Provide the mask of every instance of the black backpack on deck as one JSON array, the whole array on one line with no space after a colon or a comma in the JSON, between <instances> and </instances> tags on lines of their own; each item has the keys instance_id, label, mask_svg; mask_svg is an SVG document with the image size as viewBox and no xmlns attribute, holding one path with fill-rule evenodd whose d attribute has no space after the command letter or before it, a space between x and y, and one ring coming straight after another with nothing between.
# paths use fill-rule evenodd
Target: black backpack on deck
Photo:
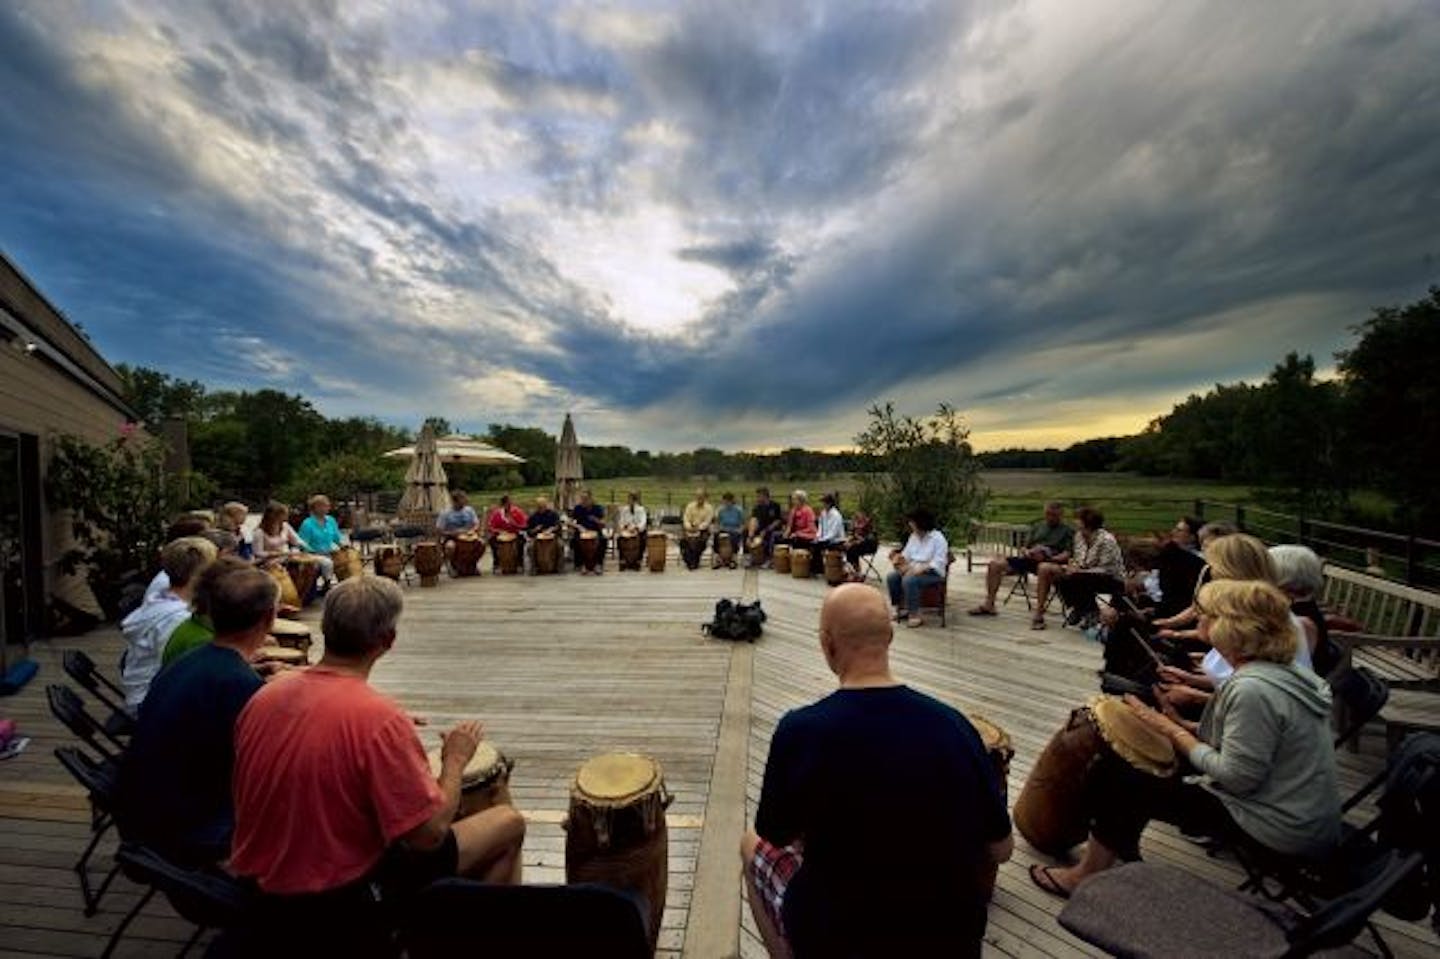
<instances>
[{"instance_id":1,"label":"black backpack on deck","mask_svg":"<svg viewBox=\"0 0 1440 959\"><path fill-rule=\"evenodd\" d=\"M713 620L701 627L703 633L713 638L738 641L743 640L752 642L763 634L763 626L766 616L758 600L752 604L736 603L728 599L723 599L717 602Z\"/></svg>"},{"instance_id":2,"label":"black backpack on deck","mask_svg":"<svg viewBox=\"0 0 1440 959\"><path fill-rule=\"evenodd\" d=\"M1436 824L1440 817L1440 735L1428 733L1411 733L1390 757L1384 792L1378 803L1382 816L1378 839L1380 845L1405 851L1418 850L1424 854L1426 864L1386 900L1385 909L1393 915L1413 921L1422 919L1440 904L1440 830ZM1440 929L1440 911L1433 920Z\"/></svg>"}]
</instances>

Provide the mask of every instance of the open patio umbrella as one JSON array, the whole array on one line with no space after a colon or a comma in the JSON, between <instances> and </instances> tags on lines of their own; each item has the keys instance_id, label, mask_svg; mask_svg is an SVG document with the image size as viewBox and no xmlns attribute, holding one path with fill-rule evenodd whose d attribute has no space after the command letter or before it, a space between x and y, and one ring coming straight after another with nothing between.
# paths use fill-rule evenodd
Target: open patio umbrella
<instances>
[{"instance_id":1,"label":"open patio umbrella","mask_svg":"<svg viewBox=\"0 0 1440 959\"><path fill-rule=\"evenodd\" d=\"M433 527L438 514L449 506L448 480L436 448L436 437L427 423L422 429L414 448L413 456L406 474L406 488L397 507L397 513L401 521L424 526L427 530Z\"/></svg>"},{"instance_id":2,"label":"open patio umbrella","mask_svg":"<svg viewBox=\"0 0 1440 959\"><path fill-rule=\"evenodd\" d=\"M524 459L497 447L463 434L449 434L435 440L436 456L441 463L446 463L487 466L494 465L517 465L525 463ZM387 458L413 458L417 447L410 445L391 450L382 455Z\"/></svg>"},{"instance_id":3,"label":"open patio umbrella","mask_svg":"<svg viewBox=\"0 0 1440 959\"><path fill-rule=\"evenodd\" d=\"M565 418L559 443L557 448L555 474L556 479L555 494L555 508L562 513L567 512L575 503L578 497L578 492L583 480L583 470L579 445L571 416L568 412Z\"/></svg>"}]
</instances>

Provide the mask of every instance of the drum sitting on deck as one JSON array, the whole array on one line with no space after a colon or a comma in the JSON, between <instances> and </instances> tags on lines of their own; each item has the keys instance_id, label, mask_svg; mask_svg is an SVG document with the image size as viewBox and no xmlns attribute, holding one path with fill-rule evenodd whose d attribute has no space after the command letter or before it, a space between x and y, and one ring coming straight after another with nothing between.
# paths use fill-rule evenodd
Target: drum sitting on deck
<instances>
[{"instance_id":1,"label":"drum sitting on deck","mask_svg":"<svg viewBox=\"0 0 1440 959\"><path fill-rule=\"evenodd\" d=\"M503 575L513 575L519 573L521 568L522 544L517 534L512 532L500 532L495 539L495 559L499 572Z\"/></svg>"},{"instance_id":2,"label":"drum sitting on deck","mask_svg":"<svg viewBox=\"0 0 1440 959\"><path fill-rule=\"evenodd\" d=\"M307 654L312 645L311 632L308 626L291 620L276 618L270 629L270 638L276 645L299 650Z\"/></svg>"},{"instance_id":3,"label":"drum sitting on deck","mask_svg":"<svg viewBox=\"0 0 1440 959\"><path fill-rule=\"evenodd\" d=\"M319 575L320 568L318 558L307 554L292 554L285 559L286 570L292 578L299 601L296 605L303 605L311 595Z\"/></svg>"},{"instance_id":4,"label":"drum sitting on deck","mask_svg":"<svg viewBox=\"0 0 1440 959\"><path fill-rule=\"evenodd\" d=\"M359 553L355 548L348 546L338 548L332 555L335 575L338 581L343 581L360 574L362 570L362 561Z\"/></svg>"},{"instance_id":5,"label":"drum sitting on deck","mask_svg":"<svg viewBox=\"0 0 1440 959\"><path fill-rule=\"evenodd\" d=\"M508 783L514 764L497 747L483 740L462 773L460 802L455 816L456 821L497 805L512 804ZM436 748L427 753L432 774L438 779L441 772L442 748Z\"/></svg>"},{"instance_id":6,"label":"drum sitting on deck","mask_svg":"<svg viewBox=\"0 0 1440 959\"><path fill-rule=\"evenodd\" d=\"M583 529L578 533L577 548L577 555L581 566L588 571L595 571L599 558L599 540L597 531L589 529Z\"/></svg>"},{"instance_id":7,"label":"drum sitting on deck","mask_svg":"<svg viewBox=\"0 0 1440 959\"><path fill-rule=\"evenodd\" d=\"M425 587L434 587L438 586L440 574L443 568L443 550L440 544L432 541L418 543L414 549L414 563L416 571L420 577L420 586Z\"/></svg>"},{"instance_id":8,"label":"drum sitting on deck","mask_svg":"<svg viewBox=\"0 0 1440 959\"><path fill-rule=\"evenodd\" d=\"M279 602L282 606L299 607L300 601L295 582L283 564L275 563L265 567L265 572L275 580L279 588Z\"/></svg>"},{"instance_id":9,"label":"drum sitting on deck","mask_svg":"<svg viewBox=\"0 0 1440 959\"><path fill-rule=\"evenodd\" d=\"M811 574L811 561L812 555L810 551L802 546L790 550L789 558L792 577L796 579L808 579Z\"/></svg>"},{"instance_id":10,"label":"drum sitting on deck","mask_svg":"<svg viewBox=\"0 0 1440 959\"><path fill-rule=\"evenodd\" d=\"M789 545L783 543L775 545L773 553L773 567L775 572L784 575L789 575L791 571L791 549Z\"/></svg>"},{"instance_id":11,"label":"drum sitting on deck","mask_svg":"<svg viewBox=\"0 0 1440 959\"><path fill-rule=\"evenodd\" d=\"M824 577L827 585L834 586L844 583L847 579L845 571L845 554L840 550L825 550L823 555Z\"/></svg>"},{"instance_id":12,"label":"drum sitting on deck","mask_svg":"<svg viewBox=\"0 0 1440 959\"><path fill-rule=\"evenodd\" d=\"M663 572L666 564L666 556L668 548L668 538L663 531L655 530L649 532L647 536L647 550L648 568L653 573Z\"/></svg>"},{"instance_id":13,"label":"drum sitting on deck","mask_svg":"<svg viewBox=\"0 0 1440 959\"><path fill-rule=\"evenodd\" d=\"M1010 763L1015 753L1007 733L997 725L977 715L971 715L969 719L979 734L995 772L1001 797L1008 804L1008 776ZM992 898L998 871L998 863L989 862L981 867L980 884L988 901Z\"/></svg>"},{"instance_id":14,"label":"drum sitting on deck","mask_svg":"<svg viewBox=\"0 0 1440 959\"><path fill-rule=\"evenodd\" d=\"M730 534L720 531L716 536L714 551L714 564L717 568L721 566L730 567L734 562L735 544Z\"/></svg>"},{"instance_id":15,"label":"drum sitting on deck","mask_svg":"<svg viewBox=\"0 0 1440 959\"><path fill-rule=\"evenodd\" d=\"M573 784L566 824L566 877L568 883L592 882L605 884L643 896L649 911L649 932L652 951L657 938L667 895L668 839L665 811L671 801L659 763L640 754L612 753L594 757L582 765Z\"/></svg>"},{"instance_id":16,"label":"drum sitting on deck","mask_svg":"<svg viewBox=\"0 0 1440 959\"><path fill-rule=\"evenodd\" d=\"M532 545L534 572L540 575L556 574L559 570L559 544L554 532L537 534Z\"/></svg>"},{"instance_id":17,"label":"drum sitting on deck","mask_svg":"<svg viewBox=\"0 0 1440 959\"><path fill-rule=\"evenodd\" d=\"M398 581L403 573L405 564L404 554L400 546L393 544L382 544L375 548L373 561L376 574Z\"/></svg>"},{"instance_id":18,"label":"drum sitting on deck","mask_svg":"<svg viewBox=\"0 0 1440 959\"><path fill-rule=\"evenodd\" d=\"M758 568L764 565L765 558L764 535L756 535L750 539L748 548L749 558L749 563L752 568Z\"/></svg>"},{"instance_id":19,"label":"drum sitting on deck","mask_svg":"<svg viewBox=\"0 0 1440 959\"><path fill-rule=\"evenodd\" d=\"M620 533L617 538L617 554L620 570L638 570L641 566L644 553L644 544L638 532L634 530L628 530Z\"/></svg>"},{"instance_id":20,"label":"drum sitting on deck","mask_svg":"<svg viewBox=\"0 0 1440 959\"><path fill-rule=\"evenodd\" d=\"M1018 830L1036 849L1058 858L1087 838L1092 813L1086 804L1087 780L1091 767L1107 753L1119 758L1140 771L1163 779L1174 775L1178 767L1173 745L1168 738L1143 723L1119 697L1098 696L1072 712L1067 724L1053 736L1034 766L1013 808L1013 819Z\"/></svg>"},{"instance_id":21,"label":"drum sitting on deck","mask_svg":"<svg viewBox=\"0 0 1440 959\"><path fill-rule=\"evenodd\" d=\"M458 577L466 577L479 575L479 565L486 548L485 542L478 533L459 534L454 538L451 556L451 565L454 575Z\"/></svg>"}]
</instances>

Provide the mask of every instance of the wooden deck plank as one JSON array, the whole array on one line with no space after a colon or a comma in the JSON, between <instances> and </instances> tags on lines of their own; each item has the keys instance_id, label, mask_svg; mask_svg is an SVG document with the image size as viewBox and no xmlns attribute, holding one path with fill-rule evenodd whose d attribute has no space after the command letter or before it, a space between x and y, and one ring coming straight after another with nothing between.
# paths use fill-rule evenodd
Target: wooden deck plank
<instances>
[{"instance_id":1,"label":"wooden deck plank","mask_svg":"<svg viewBox=\"0 0 1440 959\"><path fill-rule=\"evenodd\" d=\"M762 572L749 580L734 571L685 571L673 563L665 573L577 577L445 579L437 590L409 586L396 649L376 666L374 684L431 723L419 731L428 747L453 720L484 719L488 736L517 761L511 789L529 824L524 859L527 882L563 881L564 817L573 772L588 755L612 748L638 749L660 759L672 791L669 896L660 934L660 956L763 955L737 890L732 832L752 821L771 733L783 712L827 694L835 685L819 653L814 631L825 585ZM113 674L120 641L112 629L74 640L37 644L40 679L0 706L34 740L27 753L0 766L0 954L97 956L109 930L140 893L122 877L95 917L83 918L71 864L89 834L84 792L69 780L51 753L69 737L48 715L42 686L64 680L58 652L77 645ZM948 627L898 631L894 649L894 669L905 682L1003 726L1017 749L1010 780L1012 798L1055 729L1095 690L1100 650L1071 630L1029 631L1023 606L1006 609L996 618L976 619L962 613L979 596L980 572L968 577L956 566ZM985 949L988 956L1085 957L1098 955L1053 921L1062 903L1032 887L1024 868L1043 859L1021 841L1014 861L1001 867ZM764 638L751 649L705 639L699 631L717 598L757 593L770 617ZM1208 856L1166 826L1149 829L1142 848L1147 858L1174 863L1206 879L1234 883L1235 864ZM172 955L189 930L164 903L152 902L120 955ZM1436 956L1440 944L1427 926L1379 919L1398 956ZM1361 753L1340 755L1342 787L1352 788L1378 768L1382 736L1366 735ZM733 697L734 658L741 649L749 658L749 690L739 703ZM726 917L702 934L696 907ZM725 747L727 715L745 748ZM114 841L103 844L93 863L103 870Z\"/></svg>"}]
</instances>

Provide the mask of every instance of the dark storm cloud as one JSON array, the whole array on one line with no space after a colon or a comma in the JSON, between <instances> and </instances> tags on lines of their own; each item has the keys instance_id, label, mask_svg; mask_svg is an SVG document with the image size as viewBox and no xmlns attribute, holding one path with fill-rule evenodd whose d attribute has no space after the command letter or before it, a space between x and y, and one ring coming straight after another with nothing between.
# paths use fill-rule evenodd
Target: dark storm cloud
<instances>
[{"instance_id":1,"label":"dark storm cloud","mask_svg":"<svg viewBox=\"0 0 1440 959\"><path fill-rule=\"evenodd\" d=\"M442 382L515 374L521 387L585 400L654 431L657 446L694 432L667 425L670 418L757 421L780 414L831 427L813 443L848 440L853 414L875 396L904 396L912 407L947 398L982 411L1035 400L1037 422L1048 404L1178 391L1263 370L1288 347L1325 357L1368 306L1416 294L1435 277L1440 199L1440 21L1425 5L1269 4L1244 13L1208 4L1081 17L1071 6L1003 3L664 4L649 9L451 4L436 19L362 19L344 4L212 2L158 6L142 21L100 3L97 17L38 2L0 5L0 139L12 145L0 191L0 243L115 356L342 397L363 383L357 412L413 411L443 395ZM669 333L638 330L610 291L576 279L588 258L632 255L641 280L650 265L610 223L675 221L666 259L717 280ZM996 424L1025 421L1008 407Z\"/></svg>"}]
</instances>

